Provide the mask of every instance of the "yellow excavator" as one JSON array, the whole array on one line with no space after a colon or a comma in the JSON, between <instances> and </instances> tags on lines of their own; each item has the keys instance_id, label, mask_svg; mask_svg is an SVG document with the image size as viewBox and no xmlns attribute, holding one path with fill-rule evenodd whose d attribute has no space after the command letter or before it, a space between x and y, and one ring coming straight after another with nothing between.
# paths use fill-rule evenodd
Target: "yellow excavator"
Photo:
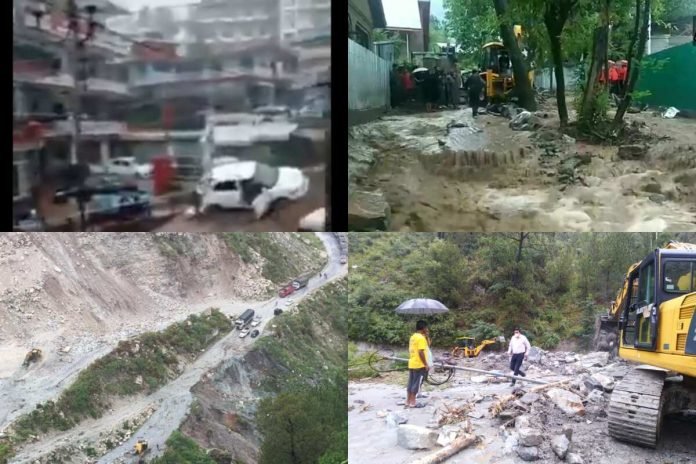
<instances>
[{"instance_id":1,"label":"yellow excavator","mask_svg":"<svg viewBox=\"0 0 696 464\"><path fill-rule=\"evenodd\" d=\"M505 337L502 336L484 340L479 344L476 343L476 339L473 337L457 337L455 340L456 345L451 351L451 356L455 358L463 357L466 358L470 358L477 357L480 353L487 345L494 344L498 342L505 343Z\"/></svg>"},{"instance_id":2,"label":"yellow excavator","mask_svg":"<svg viewBox=\"0 0 696 464\"><path fill-rule=\"evenodd\" d=\"M134 453L138 458L138 464L145 462L144 458L145 454L149 451L148 442L143 439L138 439L134 447Z\"/></svg>"},{"instance_id":3,"label":"yellow excavator","mask_svg":"<svg viewBox=\"0 0 696 464\"><path fill-rule=\"evenodd\" d=\"M647 447L656 447L659 440L662 420L665 415L696 409L696 245L671 241L662 248L654 250L640 262L630 266L621 290L606 316L598 324L597 342L624 359L638 363L615 387L612 393L608 413L609 434L615 439Z\"/></svg>"},{"instance_id":4,"label":"yellow excavator","mask_svg":"<svg viewBox=\"0 0 696 464\"><path fill-rule=\"evenodd\" d=\"M493 102L497 100L505 100L514 86L514 78L509 51L505 47L503 43L499 41L493 41L483 45L481 53L480 75L486 84L485 96L489 102ZM521 25L514 25L514 33L520 48L523 48L523 33ZM531 83L534 83L534 72L530 69L528 76Z\"/></svg>"}]
</instances>

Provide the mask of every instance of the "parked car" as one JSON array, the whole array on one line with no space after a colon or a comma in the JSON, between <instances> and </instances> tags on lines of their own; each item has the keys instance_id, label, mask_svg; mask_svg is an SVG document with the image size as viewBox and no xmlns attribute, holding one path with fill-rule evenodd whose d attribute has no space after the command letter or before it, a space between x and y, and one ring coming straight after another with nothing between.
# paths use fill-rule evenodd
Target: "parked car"
<instances>
[{"instance_id":1,"label":"parked car","mask_svg":"<svg viewBox=\"0 0 696 464\"><path fill-rule=\"evenodd\" d=\"M249 328L244 328L240 333L239 338L244 338L249 334L250 330Z\"/></svg>"},{"instance_id":2,"label":"parked car","mask_svg":"<svg viewBox=\"0 0 696 464\"><path fill-rule=\"evenodd\" d=\"M213 167L201 180L197 186L196 191L200 198L202 212L211 207L226 209L250 209L254 210L256 217L261 218L272 208L273 204L280 200L297 200L306 195L309 189L309 179L299 169L291 167L273 167L253 161L245 161L237 163L229 163Z\"/></svg>"},{"instance_id":3,"label":"parked car","mask_svg":"<svg viewBox=\"0 0 696 464\"><path fill-rule=\"evenodd\" d=\"M261 317L257 317L251 322L251 326L254 327L256 327L261 324L262 320L262 318Z\"/></svg>"},{"instance_id":4,"label":"parked car","mask_svg":"<svg viewBox=\"0 0 696 464\"><path fill-rule=\"evenodd\" d=\"M87 203L86 208L88 216L91 221L110 219L122 219L143 216L149 216L151 212L151 198L148 192L139 189L134 185L124 182L119 175L112 174L106 174L95 176L91 176L84 182L84 191L91 192L91 197Z\"/></svg>"},{"instance_id":5,"label":"parked car","mask_svg":"<svg viewBox=\"0 0 696 464\"><path fill-rule=\"evenodd\" d=\"M347 257L345 256L341 256L340 260L340 264L346 264L347 262Z\"/></svg>"},{"instance_id":6,"label":"parked car","mask_svg":"<svg viewBox=\"0 0 696 464\"><path fill-rule=\"evenodd\" d=\"M274 316L277 316L283 313L283 310L279 308L276 308L274 311Z\"/></svg>"},{"instance_id":7,"label":"parked car","mask_svg":"<svg viewBox=\"0 0 696 464\"><path fill-rule=\"evenodd\" d=\"M152 166L150 163L144 164L139 164L134 157L119 157L110 159L103 167L94 167L97 169L107 173L139 178L149 178L152 174ZM93 170L93 165L91 165L89 170Z\"/></svg>"},{"instance_id":8,"label":"parked car","mask_svg":"<svg viewBox=\"0 0 696 464\"><path fill-rule=\"evenodd\" d=\"M259 330L255 329L252 331L251 331L250 335L252 338L256 338L260 333Z\"/></svg>"}]
</instances>

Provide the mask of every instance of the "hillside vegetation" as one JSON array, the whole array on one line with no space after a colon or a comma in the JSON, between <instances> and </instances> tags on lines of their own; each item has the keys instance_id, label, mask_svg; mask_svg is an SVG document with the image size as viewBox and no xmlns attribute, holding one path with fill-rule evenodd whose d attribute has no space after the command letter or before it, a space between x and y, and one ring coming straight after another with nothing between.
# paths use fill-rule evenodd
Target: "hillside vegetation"
<instances>
[{"instance_id":1,"label":"hillside vegetation","mask_svg":"<svg viewBox=\"0 0 696 464\"><path fill-rule=\"evenodd\" d=\"M346 326L347 286L345 279L327 286L299 305L297 313L280 315L276 320L275 336L262 338L255 349L262 351L285 368L269 372L261 386L265 390L277 393L261 401L257 414L259 431L264 438L259 459L259 464L298 464L311 462L321 464L340 464L347 461L347 406L346 375L347 351Z\"/></svg>"},{"instance_id":2,"label":"hillside vegetation","mask_svg":"<svg viewBox=\"0 0 696 464\"><path fill-rule=\"evenodd\" d=\"M427 317L435 345L446 346L452 344L455 336L470 335L480 339L502 334L509 338L514 326L521 326L533 344L549 349L568 339L581 345L588 343L594 328L595 314L604 312L620 288L629 265L642 259L653 249L673 240L696 242L695 233L660 234L584 233L511 233L507 234L431 233L390 234L386 233L351 233L349 237L351 249L349 283L349 336L351 340L383 344L404 345L418 317L396 315L395 310L403 301L413 298L434 298L445 304L451 310L446 315Z\"/></svg>"},{"instance_id":3,"label":"hillside vegetation","mask_svg":"<svg viewBox=\"0 0 696 464\"><path fill-rule=\"evenodd\" d=\"M228 247L237 253L245 263L250 264L259 262L259 257L262 264L262 275L275 284L282 284L302 273L307 271L316 272L326 264L326 259L320 259L320 255L324 248L320 239L313 233L226 233L222 235Z\"/></svg>"},{"instance_id":4,"label":"hillside vegetation","mask_svg":"<svg viewBox=\"0 0 696 464\"><path fill-rule=\"evenodd\" d=\"M150 393L180 374L181 363L195 360L207 347L230 331L232 326L230 320L216 308L203 315L191 315L184 321L172 325L162 332L149 332L127 341L122 341L112 352L96 361L78 375L77 379L56 400L37 405L34 411L17 419L11 427L13 431L12 442L20 443L35 435L53 430L68 430L86 418L99 418L110 406L111 400L117 396L127 396L143 393Z\"/></svg>"}]
</instances>

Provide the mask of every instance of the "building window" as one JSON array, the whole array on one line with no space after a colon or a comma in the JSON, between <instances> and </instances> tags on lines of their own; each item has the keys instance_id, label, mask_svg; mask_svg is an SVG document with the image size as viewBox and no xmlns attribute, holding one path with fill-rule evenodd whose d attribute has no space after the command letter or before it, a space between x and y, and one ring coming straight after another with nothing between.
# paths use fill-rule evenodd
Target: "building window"
<instances>
[{"instance_id":1,"label":"building window","mask_svg":"<svg viewBox=\"0 0 696 464\"><path fill-rule=\"evenodd\" d=\"M359 24L357 24L355 30L355 41L359 44L368 49L369 49L369 35L366 29L365 29Z\"/></svg>"},{"instance_id":2,"label":"building window","mask_svg":"<svg viewBox=\"0 0 696 464\"><path fill-rule=\"evenodd\" d=\"M253 68L254 66L254 61L253 57L249 56L243 56L240 61L240 65L245 68Z\"/></svg>"}]
</instances>

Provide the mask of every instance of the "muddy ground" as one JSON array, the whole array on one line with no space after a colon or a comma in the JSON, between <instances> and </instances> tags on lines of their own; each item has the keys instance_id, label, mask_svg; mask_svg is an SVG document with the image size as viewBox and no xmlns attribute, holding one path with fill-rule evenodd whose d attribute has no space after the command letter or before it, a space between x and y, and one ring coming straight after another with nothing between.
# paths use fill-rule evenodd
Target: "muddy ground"
<instances>
[{"instance_id":1,"label":"muddy ground","mask_svg":"<svg viewBox=\"0 0 696 464\"><path fill-rule=\"evenodd\" d=\"M566 137L561 133L553 99L544 99L540 106L542 127L532 131L514 131L509 126L510 120L500 115L485 114L473 119L469 108L430 113L396 112L372 122L352 128L349 139L349 176L351 197L358 191L381 192L391 211L388 229L396 231L503 231L507 230L570 231L621 231L692 230L696 224L696 119L664 119L650 112L628 114L626 118L634 134L622 143L644 146L646 151L629 160L619 159L617 146L590 144Z\"/></svg>"},{"instance_id":2,"label":"muddy ground","mask_svg":"<svg viewBox=\"0 0 696 464\"><path fill-rule=\"evenodd\" d=\"M684 464L694 462L693 437L696 432L696 422L670 417L665 420L661 442L655 451L615 441L608 435L606 410L610 393L573 387L582 382L571 382L569 389L583 398L584 414L569 415L562 411L544 393L528 402L519 402L527 411L513 406L504 410L500 417L492 417L489 407L503 397L515 391L520 395L536 385L519 383L511 387L509 381L458 370L451 381L442 386L423 386L424 397L418 400L426 405L420 409L404 409L406 374L402 372L382 374L379 378L350 381L349 386L349 462L378 462L386 464L408 464L442 449L438 444L427 450L409 450L397 443L397 426L388 423L395 413L407 424L429 427L439 433L445 429L437 425L439 419L446 417L444 410L468 405L471 409L464 415L471 426L471 433L479 437L479 442L467 448L445 461L449 464L516 464L528 462L519 455L519 428L527 424L542 436L542 442L537 446L538 456L533 462L546 463L572 462L568 453L563 461L551 449L550 440L567 428L572 431L568 452L587 464L612 464L628 462L644 464ZM606 374L618 381L631 366L622 361L594 364L585 362L585 355L566 353L545 353L540 361L524 363L528 377L551 382L563 379L577 380L598 372ZM460 365L507 373L507 355L488 353L475 360L458 360ZM579 361L564 363L566 356L573 356ZM466 423L455 419L454 427Z\"/></svg>"},{"instance_id":3,"label":"muddy ground","mask_svg":"<svg viewBox=\"0 0 696 464\"><path fill-rule=\"evenodd\" d=\"M181 209L181 213L162 225L158 226L157 231L168 232L223 232L232 231L253 232L276 231L297 231L302 218L316 210L326 206L326 180L324 167L316 169L304 170L310 179L310 187L306 196L297 201L279 203L277 208L260 220L256 219L252 211L233 210L217 211L212 211L200 216L191 218L184 214L184 208Z\"/></svg>"}]
</instances>

